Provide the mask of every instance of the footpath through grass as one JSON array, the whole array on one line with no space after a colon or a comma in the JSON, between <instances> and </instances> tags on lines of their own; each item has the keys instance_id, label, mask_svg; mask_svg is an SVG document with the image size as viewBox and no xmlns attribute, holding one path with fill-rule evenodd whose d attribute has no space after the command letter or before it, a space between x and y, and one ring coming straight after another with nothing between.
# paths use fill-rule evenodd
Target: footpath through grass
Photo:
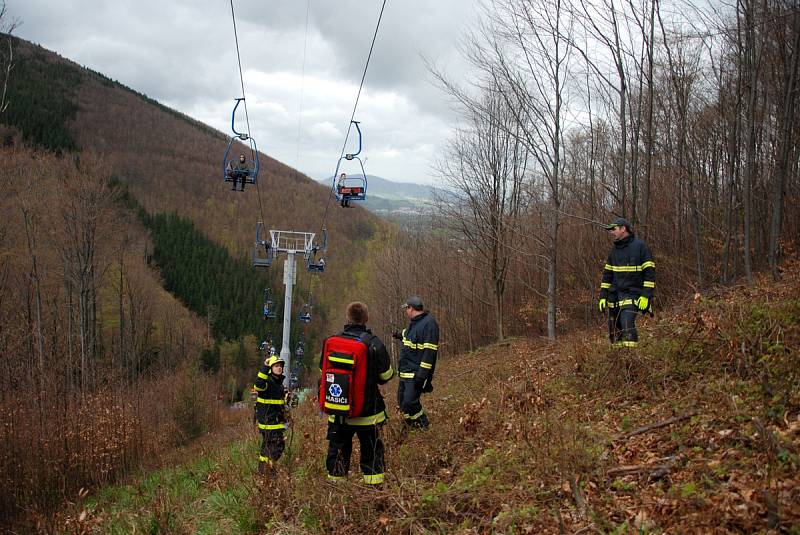
<instances>
[{"instance_id":1,"label":"footpath through grass","mask_svg":"<svg viewBox=\"0 0 800 535\"><path fill-rule=\"evenodd\" d=\"M516 339L440 362L433 393L423 399L433 425L431 431L406 433L395 413L382 431L387 450L387 481L380 490L360 485L357 446L348 483L334 485L324 479L325 425L312 402L295 409L292 443L273 478L254 476L258 439L248 423L242 422L242 439L184 464L145 475L132 484L107 489L79 502L61 518L62 531L86 533L709 533L800 533L800 365L800 285L796 277L776 285L762 280L755 286L729 289L712 298L697 296L677 313L643 320L638 350L611 350L600 331L579 333L550 346L539 340ZM389 406L394 405L394 381L384 389Z\"/></svg>"}]
</instances>

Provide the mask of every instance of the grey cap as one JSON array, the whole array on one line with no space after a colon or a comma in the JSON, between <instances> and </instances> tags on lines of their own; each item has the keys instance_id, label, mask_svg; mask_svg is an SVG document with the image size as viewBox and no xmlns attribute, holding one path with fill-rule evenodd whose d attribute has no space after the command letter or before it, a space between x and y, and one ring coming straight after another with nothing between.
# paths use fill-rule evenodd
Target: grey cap
<instances>
[{"instance_id":1,"label":"grey cap","mask_svg":"<svg viewBox=\"0 0 800 535\"><path fill-rule=\"evenodd\" d=\"M618 226L622 226L629 230L630 230L631 226L627 219L619 217L615 219L612 223L603 226L607 230L612 230Z\"/></svg>"},{"instance_id":2,"label":"grey cap","mask_svg":"<svg viewBox=\"0 0 800 535\"><path fill-rule=\"evenodd\" d=\"M420 297L415 295L409 297L401 307L401 308L405 308L410 307L414 309L419 311L423 310L423 303Z\"/></svg>"}]
</instances>

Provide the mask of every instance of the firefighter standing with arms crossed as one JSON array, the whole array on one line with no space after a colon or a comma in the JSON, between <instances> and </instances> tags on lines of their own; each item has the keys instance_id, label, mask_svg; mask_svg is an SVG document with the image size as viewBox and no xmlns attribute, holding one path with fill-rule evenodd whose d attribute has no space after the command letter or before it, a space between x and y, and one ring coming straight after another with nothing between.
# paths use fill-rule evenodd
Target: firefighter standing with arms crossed
<instances>
[{"instance_id":1,"label":"firefighter standing with arms crossed","mask_svg":"<svg viewBox=\"0 0 800 535\"><path fill-rule=\"evenodd\" d=\"M614 347L638 347L638 336L635 323L638 314L650 311L655 285L655 265L651 252L644 242L636 238L628 221L623 218L618 218L605 227L615 243L604 267L600 291L599 310L603 312L608 309L609 338Z\"/></svg>"},{"instance_id":2,"label":"firefighter standing with arms crossed","mask_svg":"<svg viewBox=\"0 0 800 535\"><path fill-rule=\"evenodd\" d=\"M435 319L429 312L424 310L423 302L419 296L410 296L402 306L410 322L408 328L400 332L394 332L393 337L403 342L398 366L399 370L398 403L403 414L405 424L412 428L425 429L429 428L429 420L421 405L420 396L433 390L432 381L435 369L439 342L439 328Z\"/></svg>"}]
</instances>

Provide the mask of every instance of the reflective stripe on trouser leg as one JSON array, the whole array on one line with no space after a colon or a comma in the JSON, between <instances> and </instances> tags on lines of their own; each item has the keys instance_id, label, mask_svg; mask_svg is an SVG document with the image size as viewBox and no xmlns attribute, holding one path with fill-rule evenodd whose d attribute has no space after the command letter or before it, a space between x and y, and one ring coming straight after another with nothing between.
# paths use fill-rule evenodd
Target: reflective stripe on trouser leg
<instances>
[{"instance_id":1,"label":"reflective stripe on trouser leg","mask_svg":"<svg viewBox=\"0 0 800 535\"><path fill-rule=\"evenodd\" d=\"M398 391L398 402L404 417L407 424L420 427L427 427L429 422L421 404L420 398L421 392L417 391L413 380L409 379L403 379L399 382Z\"/></svg>"},{"instance_id":2,"label":"reflective stripe on trouser leg","mask_svg":"<svg viewBox=\"0 0 800 535\"><path fill-rule=\"evenodd\" d=\"M635 324L639 311L635 306L626 305L609 311L609 337L614 347L636 347L638 344L638 335Z\"/></svg>"},{"instance_id":3,"label":"reflective stripe on trouser leg","mask_svg":"<svg viewBox=\"0 0 800 535\"><path fill-rule=\"evenodd\" d=\"M277 461L282 455L285 446L284 431L282 430L261 430L262 442L260 452L259 461L265 462L270 460Z\"/></svg>"},{"instance_id":4,"label":"reflective stripe on trouser leg","mask_svg":"<svg viewBox=\"0 0 800 535\"><path fill-rule=\"evenodd\" d=\"M356 433L359 439L361 456L360 459L360 466L363 476L363 481L368 484L379 484L383 482L385 466L384 447L377 426L364 426L357 428Z\"/></svg>"}]
</instances>

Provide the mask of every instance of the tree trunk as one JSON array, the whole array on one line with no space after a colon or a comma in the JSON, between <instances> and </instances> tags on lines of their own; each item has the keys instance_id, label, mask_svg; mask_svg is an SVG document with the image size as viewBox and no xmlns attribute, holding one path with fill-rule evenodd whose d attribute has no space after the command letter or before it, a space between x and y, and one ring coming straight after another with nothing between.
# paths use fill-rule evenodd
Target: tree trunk
<instances>
[{"instance_id":1,"label":"tree trunk","mask_svg":"<svg viewBox=\"0 0 800 535\"><path fill-rule=\"evenodd\" d=\"M792 55L791 67L788 72L783 98L784 106L782 117L783 126L779 142L780 148L776 169L776 174L772 192L772 219L770 227L769 248L769 264L774 280L780 280L780 273L778 267L779 243L781 231L781 224L789 163L789 153L791 145L796 97L795 87L797 79L800 54L800 14L795 12L793 18L793 26L795 37Z\"/></svg>"}]
</instances>

